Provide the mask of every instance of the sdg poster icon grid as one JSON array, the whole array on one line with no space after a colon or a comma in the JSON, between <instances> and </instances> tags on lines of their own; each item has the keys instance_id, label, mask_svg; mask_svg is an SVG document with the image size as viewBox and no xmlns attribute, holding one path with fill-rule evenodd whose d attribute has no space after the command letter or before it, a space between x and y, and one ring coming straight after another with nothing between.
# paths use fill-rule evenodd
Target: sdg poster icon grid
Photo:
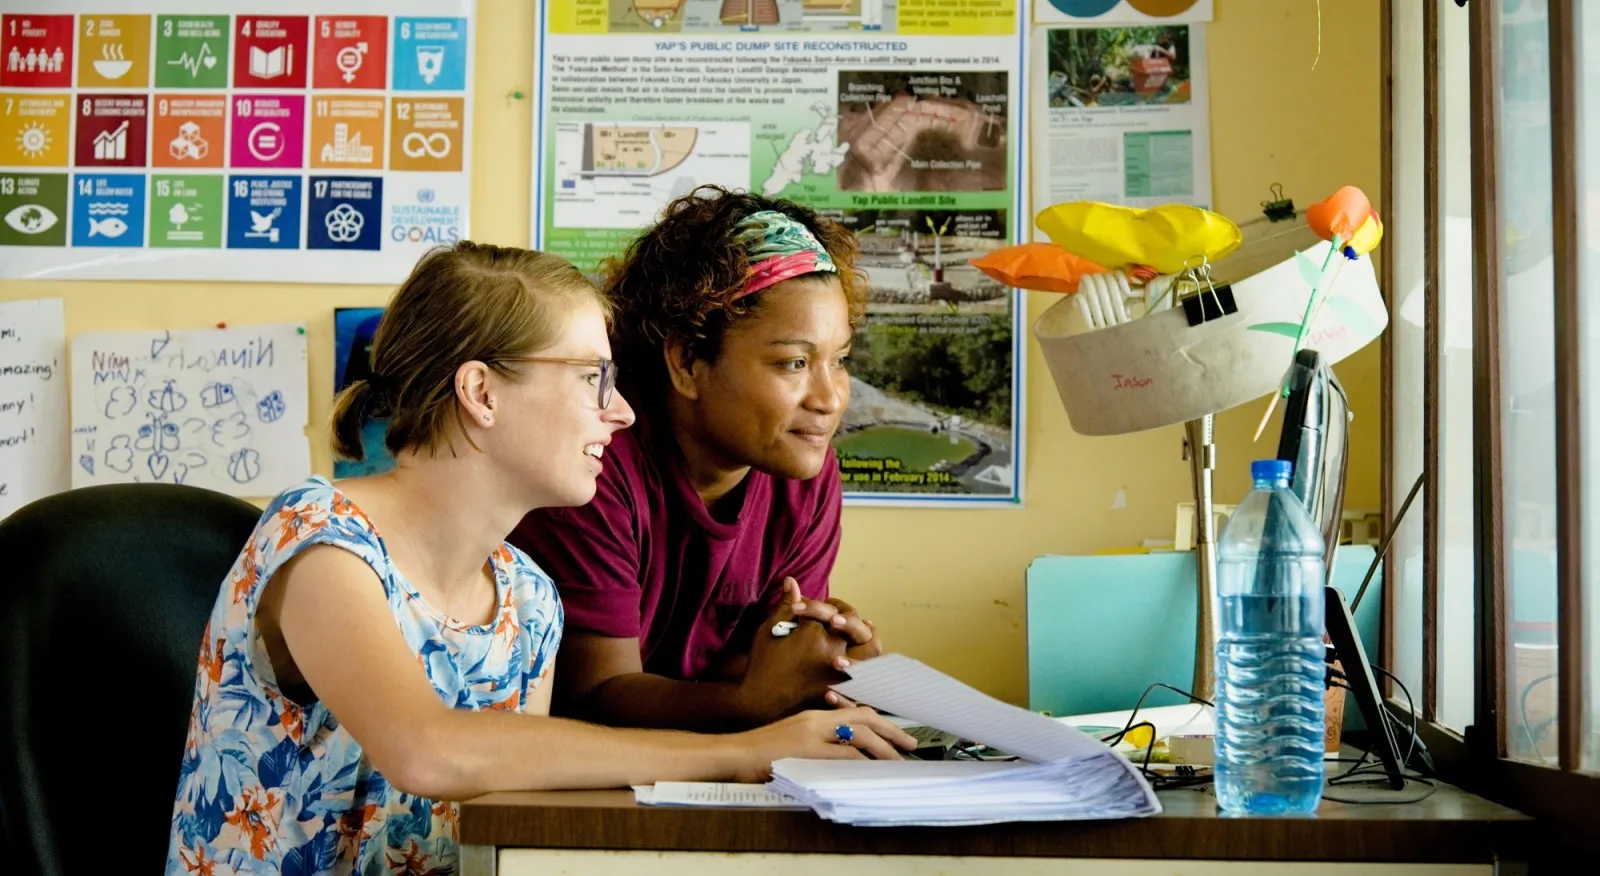
<instances>
[{"instance_id":1,"label":"sdg poster icon grid","mask_svg":"<svg viewBox=\"0 0 1600 876\"><path fill-rule=\"evenodd\" d=\"M469 235L477 0L353 0L332 6L304 0L273 0L265 4L207 4L189 0L152 0L141 5L91 0L15 0L0 7L0 209L0 279L187 282L400 283L433 245Z\"/></svg>"}]
</instances>

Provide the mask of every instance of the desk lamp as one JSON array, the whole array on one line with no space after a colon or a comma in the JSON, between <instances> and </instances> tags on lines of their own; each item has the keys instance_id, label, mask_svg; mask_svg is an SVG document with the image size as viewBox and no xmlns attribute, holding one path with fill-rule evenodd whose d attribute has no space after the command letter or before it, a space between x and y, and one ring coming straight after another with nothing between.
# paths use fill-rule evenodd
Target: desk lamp
<instances>
[{"instance_id":1,"label":"desk lamp","mask_svg":"<svg viewBox=\"0 0 1600 876\"><path fill-rule=\"evenodd\" d=\"M1073 429L1084 436L1124 435L1182 423L1195 501L1198 607L1193 693L1213 700L1217 565L1211 475L1216 465L1215 414L1269 395L1287 393L1286 377L1300 349L1316 349L1321 366L1337 363L1381 335L1387 324L1387 312L1370 259L1363 256L1377 240L1328 230L1326 200L1305 211L1263 217L1239 226L1238 245L1219 258L1183 270L1172 282L1172 306L1120 324L1087 330L1070 295L1053 305L1035 322L1034 331ZM1050 228L1041 214L1040 225L1057 245L1072 252L1077 239L1097 230ZM1167 263L1197 264L1191 253L1167 253ZM1339 520L1331 521L1336 543Z\"/></svg>"}]
</instances>

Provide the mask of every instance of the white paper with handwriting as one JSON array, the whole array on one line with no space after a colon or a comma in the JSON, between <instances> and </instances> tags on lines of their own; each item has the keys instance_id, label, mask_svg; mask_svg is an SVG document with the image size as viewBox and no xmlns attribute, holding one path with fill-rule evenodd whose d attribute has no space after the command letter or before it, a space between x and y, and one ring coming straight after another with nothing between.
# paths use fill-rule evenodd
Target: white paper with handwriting
<instances>
[{"instance_id":1,"label":"white paper with handwriting","mask_svg":"<svg viewBox=\"0 0 1600 876\"><path fill-rule=\"evenodd\" d=\"M153 482L188 484L243 497L269 497L312 473L305 430L308 419L307 347L303 324L273 324L184 331L161 330L77 335L72 339L72 486L112 483Z\"/></svg>"},{"instance_id":2,"label":"white paper with handwriting","mask_svg":"<svg viewBox=\"0 0 1600 876\"><path fill-rule=\"evenodd\" d=\"M67 412L66 349L63 301L57 298L0 303L0 520L34 500L68 489L70 479L67 456Z\"/></svg>"}]
</instances>

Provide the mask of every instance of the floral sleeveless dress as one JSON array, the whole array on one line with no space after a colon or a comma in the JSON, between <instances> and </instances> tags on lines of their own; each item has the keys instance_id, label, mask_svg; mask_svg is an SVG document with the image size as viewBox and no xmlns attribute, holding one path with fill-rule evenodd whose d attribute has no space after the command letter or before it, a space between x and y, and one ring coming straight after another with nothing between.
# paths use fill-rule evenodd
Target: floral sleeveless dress
<instances>
[{"instance_id":1,"label":"floral sleeveless dress","mask_svg":"<svg viewBox=\"0 0 1600 876\"><path fill-rule=\"evenodd\" d=\"M378 574L396 624L443 702L460 709L522 711L533 689L546 682L563 631L562 609L553 582L525 554L506 543L489 558L496 579L499 613L490 625L461 624L438 613L400 576L372 522L334 485L318 475L280 494L266 509L222 587L201 645L194 702L172 818L167 876L247 874L393 874L444 876L457 872L456 804L409 795L390 786L350 735L320 702L304 707L286 698L272 679L270 663L255 632L254 617L263 586L284 563L310 544L334 545L358 555Z\"/></svg>"}]
</instances>

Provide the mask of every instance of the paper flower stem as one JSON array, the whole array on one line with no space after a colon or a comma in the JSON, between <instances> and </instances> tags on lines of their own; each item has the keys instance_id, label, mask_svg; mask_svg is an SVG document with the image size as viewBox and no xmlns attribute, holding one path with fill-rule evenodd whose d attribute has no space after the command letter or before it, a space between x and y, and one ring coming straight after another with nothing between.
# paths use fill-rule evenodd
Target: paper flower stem
<instances>
[{"instance_id":1,"label":"paper flower stem","mask_svg":"<svg viewBox=\"0 0 1600 876\"><path fill-rule=\"evenodd\" d=\"M1278 392L1272 395L1254 434L1252 441L1258 441L1268 422L1280 398L1286 398L1290 391L1288 378L1295 360L1309 334L1309 327L1320 312L1322 302L1326 300L1326 293L1319 298L1319 291L1329 289L1336 278L1343 260L1336 264L1333 278L1328 279L1328 268L1335 256L1341 252L1343 245L1342 237L1336 233L1330 241L1330 247L1319 272L1318 282L1311 289L1291 354L1291 368L1286 374Z\"/></svg>"},{"instance_id":2,"label":"paper flower stem","mask_svg":"<svg viewBox=\"0 0 1600 876\"><path fill-rule=\"evenodd\" d=\"M1331 290L1336 283L1346 259L1340 259L1334 268L1332 276L1324 287L1327 290L1318 301L1314 312L1312 313L1308 324L1314 324L1320 316L1321 311L1331 297Z\"/></svg>"},{"instance_id":3,"label":"paper flower stem","mask_svg":"<svg viewBox=\"0 0 1600 876\"><path fill-rule=\"evenodd\" d=\"M1328 276L1328 267L1336 255L1341 251L1343 243L1341 235L1335 234L1331 240L1331 244L1321 269L1319 281L1312 289L1307 301L1304 313L1291 355L1291 364L1302 348L1309 333L1309 327L1312 323L1315 315L1319 310L1320 300L1325 300L1327 294L1322 294L1330 285L1332 281L1324 282ZM1288 384L1286 380L1279 394L1286 397L1289 391Z\"/></svg>"}]
</instances>

